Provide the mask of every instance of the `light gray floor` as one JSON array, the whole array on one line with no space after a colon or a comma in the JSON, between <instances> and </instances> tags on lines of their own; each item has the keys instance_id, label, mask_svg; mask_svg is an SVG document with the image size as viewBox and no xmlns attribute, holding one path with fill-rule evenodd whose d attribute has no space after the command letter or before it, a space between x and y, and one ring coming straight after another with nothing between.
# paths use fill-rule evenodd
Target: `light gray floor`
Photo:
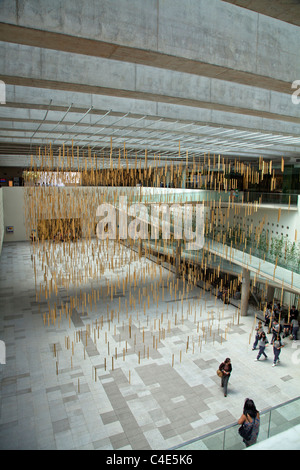
<instances>
[{"instance_id":1,"label":"light gray floor","mask_svg":"<svg viewBox=\"0 0 300 470\"><path fill-rule=\"evenodd\" d=\"M300 344L287 341L281 355L281 364L272 368L272 349L268 361L254 362L256 353L252 351L254 316L239 318L235 306L228 306L195 288L188 293L188 299L174 301L165 287L163 300L161 288L158 302L152 298L151 287L160 280L166 286L173 274L164 269L153 274L154 265L148 260L133 260L131 264L131 295L135 297L135 308L130 309L129 288L123 297L122 282L129 270L128 263L110 270L107 262L105 271L99 278L82 282L81 289L88 294L92 286L103 291L92 311L87 307L74 309L70 320L64 313L56 324L47 321L48 300L36 301L35 281L30 243L12 243L3 245L0 267L0 338L6 344L6 364L0 365L1 394L0 449L167 449L236 421L241 415L245 397L253 398L259 411L274 406L299 395L300 386L299 353ZM228 397L224 398L216 372L219 363L229 356L232 360L233 368ZM61 286L50 302L52 308L68 300L68 294L76 293L76 287ZM62 261L56 253L56 263L46 272L49 280L49 271L68 274L67 253ZM36 259L37 291L44 278L41 262ZM107 294L107 279L116 283L116 294L111 302L111 293ZM150 293L150 304L144 316L144 304L147 300L146 292ZM84 273L84 264L78 260L77 270ZM132 322L131 339L129 335L129 315ZM108 246L108 261L112 256L112 247ZM112 309L114 313L113 321L107 322ZM89 266L94 264L93 256L88 256ZM127 340L127 352L123 362L123 352ZM150 268L143 281L143 269ZM138 283L134 290L134 272ZM141 287L141 304L137 293ZM126 315L126 302L130 313ZM101 328L101 316L105 320Z\"/></svg>"}]
</instances>

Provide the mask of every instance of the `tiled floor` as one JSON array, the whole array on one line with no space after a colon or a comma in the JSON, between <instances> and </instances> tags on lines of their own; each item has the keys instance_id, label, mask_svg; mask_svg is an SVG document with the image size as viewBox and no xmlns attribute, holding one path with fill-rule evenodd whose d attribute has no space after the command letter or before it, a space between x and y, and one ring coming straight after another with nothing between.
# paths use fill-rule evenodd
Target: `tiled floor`
<instances>
[{"instance_id":1,"label":"tiled floor","mask_svg":"<svg viewBox=\"0 0 300 470\"><path fill-rule=\"evenodd\" d=\"M123 284L129 271L128 262L110 269L108 262L98 279L89 276L81 282L81 303L73 306L71 317L59 311L71 296L80 296L80 287L60 285L57 295L37 302L30 243L3 244L0 268L0 338L6 344L6 364L0 365L1 394L0 449L167 449L236 421L241 414L245 397L253 398L258 409L262 410L298 396L300 388L300 369L294 365L298 361L300 344L287 341L281 355L281 363L273 369L271 348L268 361L253 362L257 354L252 351L254 316L238 318L236 307L224 305L196 287L189 291L182 301L178 294L175 302L173 288L171 298L168 282L173 279L173 274L156 266L156 276L152 272L153 263L148 260L131 260L131 294L128 287L123 295ZM229 397L224 398L216 370L220 362L229 356L232 360L233 371L229 384ZM45 270L40 268L42 261L36 260L37 293L44 280ZM69 272L57 255L55 264L46 272L49 280L49 272ZM51 310L58 308L55 324L48 319L49 305ZM155 281L165 286L156 299ZM114 284L113 301L107 285L108 278ZM85 264L80 261L76 271L84 274ZM91 255L88 260L88 266L92 266L95 261ZM82 299L86 292L86 306ZM112 257L110 245L108 260Z\"/></svg>"}]
</instances>

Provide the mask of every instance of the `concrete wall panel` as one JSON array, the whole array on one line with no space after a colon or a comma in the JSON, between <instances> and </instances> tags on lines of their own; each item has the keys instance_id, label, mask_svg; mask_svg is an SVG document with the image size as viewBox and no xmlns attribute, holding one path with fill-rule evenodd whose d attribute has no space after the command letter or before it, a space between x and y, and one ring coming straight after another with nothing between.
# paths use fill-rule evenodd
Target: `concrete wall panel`
<instances>
[{"instance_id":1,"label":"concrete wall panel","mask_svg":"<svg viewBox=\"0 0 300 470\"><path fill-rule=\"evenodd\" d=\"M297 46L300 42L300 30L295 26L219 0L150 0L112 0L108 2L104 0L63 0L19 0L15 2L8 0L2 0L0 8L2 21L8 23L49 32L60 33L76 37L96 40L140 50L157 52L179 58L190 59L219 66L222 75L222 67L234 70L247 72L288 82L299 78L300 64L297 58ZM110 48L108 53L113 55L114 49Z\"/></svg>"}]
</instances>

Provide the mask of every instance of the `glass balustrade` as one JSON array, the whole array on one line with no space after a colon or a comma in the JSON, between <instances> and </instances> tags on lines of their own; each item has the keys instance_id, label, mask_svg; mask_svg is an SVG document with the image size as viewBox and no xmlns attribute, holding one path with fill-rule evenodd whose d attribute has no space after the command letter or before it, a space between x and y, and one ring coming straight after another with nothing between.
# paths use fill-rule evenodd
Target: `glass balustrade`
<instances>
[{"instance_id":1,"label":"glass balustrade","mask_svg":"<svg viewBox=\"0 0 300 470\"><path fill-rule=\"evenodd\" d=\"M300 423L300 396L282 404L262 411L260 414L260 428L257 442L261 442L275 435L292 428ZM246 447L238 433L240 425L234 423L202 436L175 447L169 450L178 450L182 451L191 450L241 450Z\"/></svg>"},{"instance_id":2,"label":"glass balustrade","mask_svg":"<svg viewBox=\"0 0 300 470\"><path fill-rule=\"evenodd\" d=\"M213 249L219 251L220 257L224 257L224 250L227 250L228 256L232 255L231 260L234 264L235 257L241 258L244 254L251 255L247 262L257 264L257 268L262 272L264 272L263 262L267 262L272 265L281 267L299 275L300 273L300 245L295 243L287 248L287 241L283 239L275 240L273 247L272 240L268 240L264 232L258 240L248 237L245 238L245 234L236 233L235 227L231 227L230 231L222 232L218 232L216 227L212 232L205 234L205 245L208 250ZM157 195L154 189L150 188L144 194L138 195L138 189L146 190L148 188L135 188L135 193L130 201L132 205L134 201L142 203L153 202L157 202L169 204L192 202L194 203L211 200L217 201L217 196L222 200L229 200L230 194L225 192L220 193L212 191L176 190L168 190L159 188ZM277 200L291 203L297 203L298 195L270 194L266 194L269 202ZM183 250L181 256L194 260L198 260L203 257L199 252ZM173 250L174 248L169 240L164 240L163 248L159 248L160 252ZM170 234L174 233L174 217L170 210ZM195 230L195 216L192 229ZM259 267L257 259L261 261L261 265ZM243 199L246 194L239 194ZM266 267L269 275L270 266ZM162 237L161 228L160 230L160 240ZM251 194L247 192L247 197ZM264 197L263 193L260 197Z\"/></svg>"},{"instance_id":3,"label":"glass balustrade","mask_svg":"<svg viewBox=\"0 0 300 470\"><path fill-rule=\"evenodd\" d=\"M265 204L283 206L297 207L299 194L274 193L246 192L215 191L211 190L200 190L184 189L131 187L123 188L108 187L110 188L99 187L100 192L104 194L109 201L112 198L117 205L120 196L127 196L131 204L139 203L148 204L153 203L178 204L202 202L230 203L249 204Z\"/></svg>"}]
</instances>

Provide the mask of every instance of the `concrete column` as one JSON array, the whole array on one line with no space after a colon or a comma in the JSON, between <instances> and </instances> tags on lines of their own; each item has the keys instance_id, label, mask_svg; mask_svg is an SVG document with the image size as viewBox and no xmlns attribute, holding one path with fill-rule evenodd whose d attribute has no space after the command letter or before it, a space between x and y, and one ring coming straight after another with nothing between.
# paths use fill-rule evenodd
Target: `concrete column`
<instances>
[{"instance_id":1,"label":"concrete column","mask_svg":"<svg viewBox=\"0 0 300 470\"><path fill-rule=\"evenodd\" d=\"M250 271L244 268L243 267L242 275L242 279L241 300L241 316L247 316L248 307L248 303L250 294Z\"/></svg>"},{"instance_id":2,"label":"concrete column","mask_svg":"<svg viewBox=\"0 0 300 470\"><path fill-rule=\"evenodd\" d=\"M140 259L143 255L143 245L141 237L139 240L138 238L138 255Z\"/></svg>"},{"instance_id":3,"label":"concrete column","mask_svg":"<svg viewBox=\"0 0 300 470\"><path fill-rule=\"evenodd\" d=\"M176 247L175 260L175 270L176 278L180 277L180 273L181 259L181 240L178 240L177 243Z\"/></svg>"},{"instance_id":4,"label":"concrete column","mask_svg":"<svg viewBox=\"0 0 300 470\"><path fill-rule=\"evenodd\" d=\"M269 304L269 302L272 303L274 299L275 290L275 287L273 286L268 285L266 296L266 299Z\"/></svg>"},{"instance_id":5,"label":"concrete column","mask_svg":"<svg viewBox=\"0 0 300 470\"><path fill-rule=\"evenodd\" d=\"M184 189L186 188L186 168L183 168L182 173L182 175L181 188Z\"/></svg>"}]
</instances>

